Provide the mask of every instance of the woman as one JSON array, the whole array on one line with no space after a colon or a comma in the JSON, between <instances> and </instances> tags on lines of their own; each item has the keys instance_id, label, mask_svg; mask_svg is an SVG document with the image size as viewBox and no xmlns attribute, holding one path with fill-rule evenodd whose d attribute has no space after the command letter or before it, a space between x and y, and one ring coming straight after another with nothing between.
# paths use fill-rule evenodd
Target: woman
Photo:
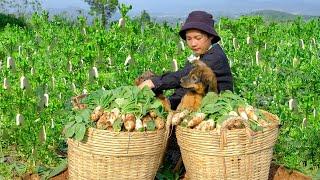
<instances>
[{"instance_id":1,"label":"woman","mask_svg":"<svg viewBox=\"0 0 320 180\"><path fill-rule=\"evenodd\" d=\"M188 46L193 52L195 56L200 56L200 59L210 67L214 72L217 78L218 88L219 92L226 90L233 90L233 80L228 60L224 52L217 42L221 39L217 33L214 28L214 22L211 14L203 11L192 11L188 16L186 20L179 33L180 37L185 40ZM157 76L145 81L138 86L141 88L147 86L154 91L160 91L170 89L176 89L172 96L168 97L171 104L171 108L174 110L176 109L187 90L180 86L180 79L185 76L190 72L192 68L192 64L189 62L187 62L184 68L178 71L164 74L161 76Z\"/></svg>"}]
</instances>

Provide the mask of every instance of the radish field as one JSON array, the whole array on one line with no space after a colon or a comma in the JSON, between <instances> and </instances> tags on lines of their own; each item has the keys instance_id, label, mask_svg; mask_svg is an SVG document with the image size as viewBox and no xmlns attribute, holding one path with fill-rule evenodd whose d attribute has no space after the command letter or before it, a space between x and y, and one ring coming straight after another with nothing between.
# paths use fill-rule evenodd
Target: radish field
<instances>
[{"instance_id":1,"label":"radish field","mask_svg":"<svg viewBox=\"0 0 320 180\"><path fill-rule=\"evenodd\" d=\"M67 111L72 108L71 97L84 93L88 93L102 88L107 89L113 89L125 85L132 85L135 78L145 71L151 70L158 74L169 71L174 71L174 58L177 62L178 68L182 68L188 56L192 53L178 35L180 24L173 26L163 23L144 22L126 17L125 27L118 26L118 22L114 22L107 28L103 27L100 21L96 20L89 25L84 17L78 17L77 22L71 23L58 16L49 21L48 14L44 13L32 16L27 22L27 27L9 25L0 30L0 166L0 179L11 179L27 172L44 172L60 165L65 162L66 140L62 133L68 116ZM223 18L214 26L223 40L219 42L227 54L234 78L235 92L243 97L254 106L268 111L279 116L281 123L280 134L274 150L274 161L291 169L295 169L307 175L315 177L320 174L320 113L320 19L306 21L299 19L287 23L266 22L260 17L248 17L244 16L237 19Z\"/></svg>"}]
</instances>

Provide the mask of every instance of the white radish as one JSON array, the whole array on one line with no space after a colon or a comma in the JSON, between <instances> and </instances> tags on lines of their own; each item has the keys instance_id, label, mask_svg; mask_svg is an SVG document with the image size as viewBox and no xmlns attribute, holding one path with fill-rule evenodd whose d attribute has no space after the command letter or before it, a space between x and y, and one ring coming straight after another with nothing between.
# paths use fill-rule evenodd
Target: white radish
<instances>
[{"instance_id":1,"label":"white radish","mask_svg":"<svg viewBox=\"0 0 320 180\"><path fill-rule=\"evenodd\" d=\"M54 120L52 118L51 120L51 128L53 129L55 126Z\"/></svg>"},{"instance_id":2,"label":"white radish","mask_svg":"<svg viewBox=\"0 0 320 180\"><path fill-rule=\"evenodd\" d=\"M75 83L72 83L71 85L71 89L74 93L76 91L76 87Z\"/></svg>"},{"instance_id":3,"label":"white radish","mask_svg":"<svg viewBox=\"0 0 320 180\"><path fill-rule=\"evenodd\" d=\"M4 90L5 89L9 89L10 85L9 87L9 82L7 78L4 78L3 85Z\"/></svg>"},{"instance_id":4,"label":"white radish","mask_svg":"<svg viewBox=\"0 0 320 180\"><path fill-rule=\"evenodd\" d=\"M241 107L238 107L238 112L241 117L245 120L248 120L249 119L246 113L245 108Z\"/></svg>"},{"instance_id":5,"label":"white radish","mask_svg":"<svg viewBox=\"0 0 320 180\"><path fill-rule=\"evenodd\" d=\"M18 113L16 116L16 125L18 126L22 125L24 121L24 117L20 114Z\"/></svg>"},{"instance_id":6,"label":"white radish","mask_svg":"<svg viewBox=\"0 0 320 180\"><path fill-rule=\"evenodd\" d=\"M72 72L72 68L73 70L72 66L73 68L71 61L68 61L67 70L68 72Z\"/></svg>"},{"instance_id":7,"label":"white radish","mask_svg":"<svg viewBox=\"0 0 320 180\"><path fill-rule=\"evenodd\" d=\"M24 76L23 75L20 79L20 88L23 89L28 89L29 88L29 84L28 79Z\"/></svg>"},{"instance_id":8,"label":"white radish","mask_svg":"<svg viewBox=\"0 0 320 180\"><path fill-rule=\"evenodd\" d=\"M20 46L18 46L18 51L20 57L22 52L22 47Z\"/></svg>"},{"instance_id":9,"label":"white radish","mask_svg":"<svg viewBox=\"0 0 320 180\"><path fill-rule=\"evenodd\" d=\"M97 67L93 67L90 71L90 78L96 78L94 79L98 78L99 74L98 73Z\"/></svg>"},{"instance_id":10,"label":"white radish","mask_svg":"<svg viewBox=\"0 0 320 180\"><path fill-rule=\"evenodd\" d=\"M300 63L298 59L295 57L294 56L292 63L293 63L293 67L295 67Z\"/></svg>"},{"instance_id":11,"label":"white radish","mask_svg":"<svg viewBox=\"0 0 320 180\"><path fill-rule=\"evenodd\" d=\"M302 124L302 128L306 128L307 124L307 118L303 118Z\"/></svg>"},{"instance_id":12,"label":"white radish","mask_svg":"<svg viewBox=\"0 0 320 180\"><path fill-rule=\"evenodd\" d=\"M131 55L128 55L125 61L124 65L127 66L133 63L133 59L132 59Z\"/></svg>"},{"instance_id":13,"label":"white radish","mask_svg":"<svg viewBox=\"0 0 320 180\"><path fill-rule=\"evenodd\" d=\"M56 83L55 77L53 75L51 78L52 86L52 88L54 88Z\"/></svg>"},{"instance_id":14,"label":"white radish","mask_svg":"<svg viewBox=\"0 0 320 180\"><path fill-rule=\"evenodd\" d=\"M230 111L228 114L228 115L233 116L239 116L239 114L235 111Z\"/></svg>"},{"instance_id":15,"label":"white radish","mask_svg":"<svg viewBox=\"0 0 320 180\"><path fill-rule=\"evenodd\" d=\"M300 39L300 45L302 49L305 49L305 45L303 39Z\"/></svg>"},{"instance_id":16,"label":"white radish","mask_svg":"<svg viewBox=\"0 0 320 180\"><path fill-rule=\"evenodd\" d=\"M43 100L44 104L43 103L44 107L48 107L49 103L49 96L46 92L43 97Z\"/></svg>"},{"instance_id":17,"label":"white radish","mask_svg":"<svg viewBox=\"0 0 320 180\"><path fill-rule=\"evenodd\" d=\"M251 119L257 121L258 120L258 116L255 114L255 110L253 106L249 106L249 105L245 107L245 111L249 119Z\"/></svg>"},{"instance_id":18,"label":"white radish","mask_svg":"<svg viewBox=\"0 0 320 180\"><path fill-rule=\"evenodd\" d=\"M118 27L122 27L121 28L125 27L125 19L123 17L119 19L118 23Z\"/></svg>"},{"instance_id":19,"label":"white radish","mask_svg":"<svg viewBox=\"0 0 320 180\"><path fill-rule=\"evenodd\" d=\"M238 42L236 38L232 38L234 39L231 41L233 41L233 45L234 49L238 49L239 47Z\"/></svg>"},{"instance_id":20,"label":"white radish","mask_svg":"<svg viewBox=\"0 0 320 180\"><path fill-rule=\"evenodd\" d=\"M185 49L185 45L183 41L181 39L179 43L179 47L183 52Z\"/></svg>"},{"instance_id":21,"label":"white radish","mask_svg":"<svg viewBox=\"0 0 320 180\"><path fill-rule=\"evenodd\" d=\"M83 89L82 94L88 94L88 93L87 89Z\"/></svg>"},{"instance_id":22,"label":"white radish","mask_svg":"<svg viewBox=\"0 0 320 180\"><path fill-rule=\"evenodd\" d=\"M15 69L15 64L14 59L10 56L8 57L7 58L7 68L10 69Z\"/></svg>"},{"instance_id":23,"label":"white radish","mask_svg":"<svg viewBox=\"0 0 320 180\"><path fill-rule=\"evenodd\" d=\"M30 70L30 74L33 75L34 75L34 70L33 66Z\"/></svg>"},{"instance_id":24,"label":"white radish","mask_svg":"<svg viewBox=\"0 0 320 180\"><path fill-rule=\"evenodd\" d=\"M178 64L176 59L173 59L172 62L172 67L173 71L178 71Z\"/></svg>"},{"instance_id":25,"label":"white radish","mask_svg":"<svg viewBox=\"0 0 320 180\"><path fill-rule=\"evenodd\" d=\"M295 99L291 98L288 103L289 103L289 109L292 111L296 111L298 109L297 105L297 101Z\"/></svg>"},{"instance_id":26,"label":"white radish","mask_svg":"<svg viewBox=\"0 0 320 180\"><path fill-rule=\"evenodd\" d=\"M112 61L110 57L108 57L107 60L109 66L111 66L112 65Z\"/></svg>"},{"instance_id":27,"label":"white radish","mask_svg":"<svg viewBox=\"0 0 320 180\"><path fill-rule=\"evenodd\" d=\"M312 38L311 40L314 46L316 47L317 44L315 38Z\"/></svg>"},{"instance_id":28,"label":"white radish","mask_svg":"<svg viewBox=\"0 0 320 180\"><path fill-rule=\"evenodd\" d=\"M47 139L45 126L43 125L39 133L39 138L41 143L45 143L46 139Z\"/></svg>"},{"instance_id":29,"label":"white radish","mask_svg":"<svg viewBox=\"0 0 320 180\"><path fill-rule=\"evenodd\" d=\"M64 77L63 80L64 85L68 84L67 83L67 81Z\"/></svg>"},{"instance_id":30,"label":"white radish","mask_svg":"<svg viewBox=\"0 0 320 180\"><path fill-rule=\"evenodd\" d=\"M135 129L137 131L141 131L139 130L143 129L143 127L142 122L140 118L137 118L136 120Z\"/></svg>"},{"instance_id":31,"label":"white radish","mask_svg":"<svg viewBox=\"0 0 320 180\"><path fill-rule=\"evenodd\" d=\"M256 65L259 65L260 59L260 52L258 51L256 51Z\"/></svg>"},{"instance_id":32,"label":"white radish","mask_svg":"<svg viewBox=\"0 0 320 180\"><path fill-rule=\"evenodd\" d=\"M249 35L247 38L247 44L250 45L254 42L253 41L251 37Z\"/></svg>"},{"instance_id":33,"label":"white radish","mask_svg":"<svg viewBox=\"0 0 320 180\"><path fill-rule=\"evenodd\" d=\"M196 113L188 123L187 126L188 127L192 128L196 126L202 122L205 118L206 114L202 113Z\"/></svg>"}]
</instances>

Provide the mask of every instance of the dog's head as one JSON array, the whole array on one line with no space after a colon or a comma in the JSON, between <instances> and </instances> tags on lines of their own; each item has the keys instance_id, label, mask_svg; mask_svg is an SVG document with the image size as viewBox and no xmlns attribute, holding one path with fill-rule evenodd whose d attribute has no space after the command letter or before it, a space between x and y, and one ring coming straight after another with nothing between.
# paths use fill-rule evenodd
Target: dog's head
<instances>
[{"instance_id":1,"label":"dog's head","mask_svg":"<svg viewBox=\"0 0 320 180\"><path fill-rule=\"evenodd\" d=\"M187 76L183 77L180 81L182 87L189 89L196 92L200 94L204 94L209 91L212 91L218 93L217 86L217 80L215 75L211 68L206 65L206 64L199 60L195 60L194 63L194 67Z\"/></svg>"}]
</instances>

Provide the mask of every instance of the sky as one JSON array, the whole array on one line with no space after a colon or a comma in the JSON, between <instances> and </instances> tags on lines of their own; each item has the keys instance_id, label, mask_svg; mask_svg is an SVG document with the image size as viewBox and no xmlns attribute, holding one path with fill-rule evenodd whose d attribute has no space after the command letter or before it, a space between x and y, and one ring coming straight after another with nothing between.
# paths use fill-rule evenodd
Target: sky
<instances>
[{"instance_id":1,"label":"sky","mask_svg":"<svg viewBox=\"0 0 320 180\"><path fill-rule=\"evenodd\" d=\"M147 0L119 0L120 3L131 4L133 7L130 14L135 14L139 13L143 10L146 10L149 14L154 15L173 15L186 16L190 11L195 10L204 10L208 11L213 14L217 12L221 14L222 13L237 14L251 12L257 10L269 9L273 10L277 10L287 12L295 14L312 15L316 15L320 16L320 0L192 0ZM76 8L89 9L88 4L82 0L43 0L43 5L45 8L66 9L71 7Z\"/></svg>"}]
</instances>

